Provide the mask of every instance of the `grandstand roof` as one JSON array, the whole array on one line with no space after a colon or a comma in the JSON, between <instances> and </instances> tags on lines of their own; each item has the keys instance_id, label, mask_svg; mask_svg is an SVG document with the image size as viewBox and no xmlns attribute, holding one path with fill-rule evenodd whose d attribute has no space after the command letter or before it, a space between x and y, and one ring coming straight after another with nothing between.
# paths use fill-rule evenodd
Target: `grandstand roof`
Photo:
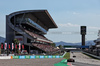
<instances>
[{"instance_id":1,"label":"grandstand roof","mask_svg":"<svg viewBox=\"0 0 100 66\"><path fill-rule=\"evenodd\" d=\"M9 14L13 16L16 15L26 13L31 13L32 14L38 19L46 26L49 28L57 28L57 26L53 19L52 18L47 10L26 10L22 11L19 11Z\"/></svg>"}]
</instances>

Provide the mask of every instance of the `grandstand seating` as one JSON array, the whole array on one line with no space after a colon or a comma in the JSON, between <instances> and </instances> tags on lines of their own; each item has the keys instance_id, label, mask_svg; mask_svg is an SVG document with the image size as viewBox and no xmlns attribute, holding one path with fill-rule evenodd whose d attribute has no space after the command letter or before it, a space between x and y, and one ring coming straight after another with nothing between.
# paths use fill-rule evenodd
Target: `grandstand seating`
<instances>
[{"instance_id":1,"label":"grandstand seating","mask_svg":"<svg viewBox=\"0 0 100 66\"><path fill-rule=\"evenodd\" d=\"M48 39L43 36L38 35L32 32L25 29L25 32L29 34L30 35L35 38L39 38L47 40Z\"/></svg>"},{"instance_id":2,"label":"grandstand seating","mask_svg":"<svg viewBox=\"0 0 100 66\"><path fill-rule=\"evenodd\" d=\"M46 52L54 52L59 51L59 50L55 48L50 45L46 44L41 44L33 43L32 45ZM31 36L35 38L41 38L39 39L49 40L44 36L36 34L35 33L25 29L23 30Z\"/></svg>"},{"instance_id":3,"label":"grandstand seating","mask_svg":"<svg viewBox=\"0 0 100 66\"><path fill-rule=\"evenodd\" d=\"M40 49L41 49L46 52L54 52L59 50L49 45L43 44L35 44L33 43L32 45Z\"/></svg>"}]
</instances>

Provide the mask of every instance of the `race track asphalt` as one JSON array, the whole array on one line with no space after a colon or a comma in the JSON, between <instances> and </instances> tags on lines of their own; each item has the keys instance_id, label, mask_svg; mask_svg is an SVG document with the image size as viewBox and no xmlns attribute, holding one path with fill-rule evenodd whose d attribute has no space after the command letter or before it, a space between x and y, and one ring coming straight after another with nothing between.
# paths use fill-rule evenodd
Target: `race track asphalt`
<instances>
[{"instance_id":1,"label":"race track asphalt","mask_svg":"<svg viewBox=\"0 0 100 66\"><path fill-rule=\"evenodd\" d=\"M3 59L5 60L1 59L0 60L0 66L54 66L54 64L59 62L64 59L62 58L54 58L50 59Z\"/></svg>"}]
</instances>

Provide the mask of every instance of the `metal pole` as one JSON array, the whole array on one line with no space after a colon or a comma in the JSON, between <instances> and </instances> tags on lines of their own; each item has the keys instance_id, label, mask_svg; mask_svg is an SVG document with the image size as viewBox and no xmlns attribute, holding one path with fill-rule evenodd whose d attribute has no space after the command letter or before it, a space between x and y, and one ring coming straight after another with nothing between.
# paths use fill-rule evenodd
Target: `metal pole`
<instances>
[{"instance_id":1,"label":"metal pole","mask_svg":"<svg viewBox=\"0 0 100 66\"><path fill-rule=\"evenodd\" d=\"M30 53L30 44L29 46L29 55Z\"/></svg>"},{"instance_id":2,"label":"metal pole","mask_svg":"<svg viewBox=\"0 0 100 66\"><path fill-rule=\"evenodd\" d=\"M7 42L7 57L9 54L9 44Z\"/></svg>"},{"instance_id":3,"label":"metal pole","mask_svg":"<svg viewBox=\"0 0 100 66\"><path fill-rule=\"evenodd\" d=\"M85 34L82 34L82 46L85 46Z\"/></svg>"},{"instance_id":4,"label":"metal pole","mask_svg":"<svg viewBox=\"0 0 100 66\"><path fill-rule=\"evenodd\" d=\"M99 56L98 46L97 49L97 56Z\"/></svg>"},{"instance_id":5,"label":"metal pole","mask_svg":"<svg viewBox=\"0 0 100 66\"><path fill-rule=\"evenodd\" d=\"M15 56L16 54L16 43L15 45Z\"/></svg>"}]
</instances>

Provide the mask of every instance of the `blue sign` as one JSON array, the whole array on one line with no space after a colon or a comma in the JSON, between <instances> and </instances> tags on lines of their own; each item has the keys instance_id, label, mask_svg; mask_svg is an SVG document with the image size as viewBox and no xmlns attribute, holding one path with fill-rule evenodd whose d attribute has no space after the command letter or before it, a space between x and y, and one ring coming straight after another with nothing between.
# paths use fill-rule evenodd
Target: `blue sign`
<instances>
[{"instance_id":1,"label":"blue sign","mask_svg":"<svg viewBox=\"0 0 100 66\"><path fill-rule=\"evenodd\" d=\"M35 56L30 56L30 59L35 59Z\"/></svg>"},{"instance_id":2,"label":"blue sign","mask_svg":"<svg viewBox=\"0 0 100 66\"><path fill-rule=\"evenodd\" d=\"M44 56L40 56L40 58L44 58Z\"/></svg>"},{"instance_id":3,"label":"blue sign","mask_svg":"<svg viewBox=\"0 0 100 66\"><path fill-rule=\"evenodd\" d=\"M48 58L52 58L52 56L48 56Z\"/></svg>"},{"instance_id":4,"label":"blue sign","mask_svg":"<svg viewBox=\"0 0 100 66\"><path fill-rule=\"evenodd\" d=\"M25 56L19 56L19 59L25 59Z\"/></svg>"},{"instance_id":5,"label":"blue sign","mask_svg":"<svg viewBox=\"0 0 100 66\"><path fill-rule=\"evenodd\" d=\"M60 56L56 56L56 58L60 58Z\"/></svg>"}]
</instances>

